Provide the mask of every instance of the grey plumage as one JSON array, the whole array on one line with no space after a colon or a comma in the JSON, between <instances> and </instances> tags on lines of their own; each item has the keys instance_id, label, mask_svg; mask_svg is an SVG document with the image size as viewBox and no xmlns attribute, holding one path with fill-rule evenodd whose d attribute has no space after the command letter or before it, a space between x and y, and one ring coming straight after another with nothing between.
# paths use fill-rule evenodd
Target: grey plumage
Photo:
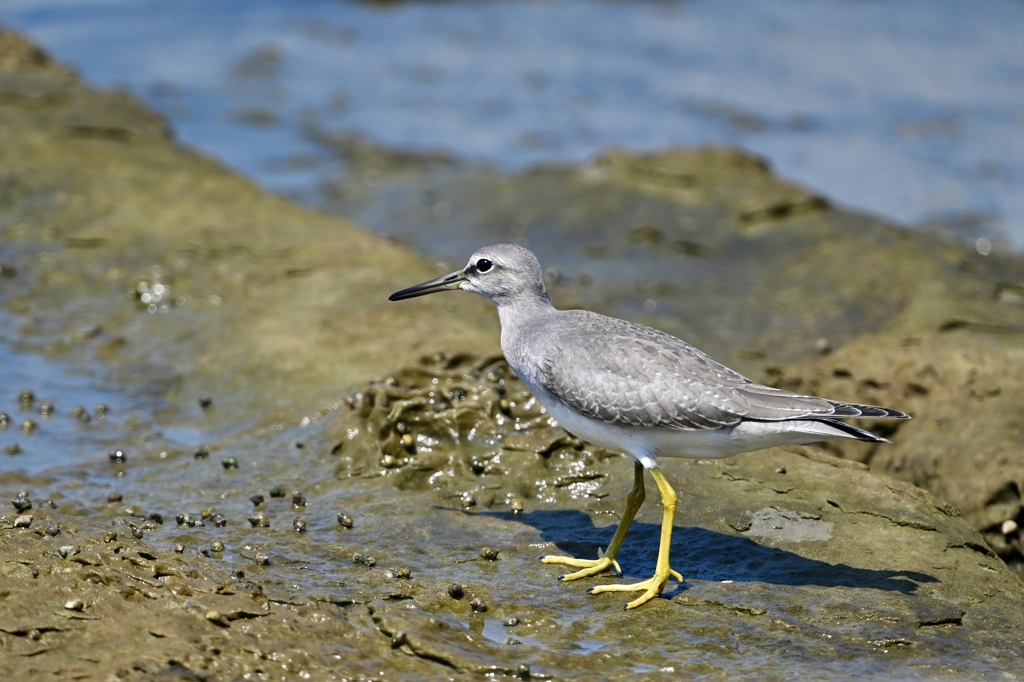
<instances>
[{"instance_id":1,"label":"grey plumage","mask_svg":"<svg viewBox=\"0 0 1024 682\"><path fill-rule=\"evenodd\" d=\"M762 421L811 420L831 421L843 417L906 417L901 411L832 401L761 385L726 367L680 339L648 327L586 311L558 311L526 326L505 350L510 362L518 371L543 384L570 409L602 422L637 427L657 427L683 430L729 428L744 420Z\"/></svg>"}]
</instances>

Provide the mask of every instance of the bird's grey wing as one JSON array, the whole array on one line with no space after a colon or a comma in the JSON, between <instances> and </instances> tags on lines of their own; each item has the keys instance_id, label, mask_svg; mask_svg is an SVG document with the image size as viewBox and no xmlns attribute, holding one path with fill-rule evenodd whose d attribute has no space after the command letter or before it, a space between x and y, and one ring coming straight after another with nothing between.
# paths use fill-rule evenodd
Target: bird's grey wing
<instances>
[{"instance_id":1,"label":"bird's grey wing","mask_svg":"<svg viewBox=\"0 0 1024 682\"><path fill-rule=\"evenodd\" d=\"M858 415L838 414L834 403L811 396L805 396L757 384L712 359L701 351L670 335L644 326L581 311L570 311L578 314L561 320L545 332L547 349L539 369L547 389L568 406L591 418L626 426L660 426L679 429L712 429L732 426L745 419L772 421Z\"/></svg>"}]
</instances>

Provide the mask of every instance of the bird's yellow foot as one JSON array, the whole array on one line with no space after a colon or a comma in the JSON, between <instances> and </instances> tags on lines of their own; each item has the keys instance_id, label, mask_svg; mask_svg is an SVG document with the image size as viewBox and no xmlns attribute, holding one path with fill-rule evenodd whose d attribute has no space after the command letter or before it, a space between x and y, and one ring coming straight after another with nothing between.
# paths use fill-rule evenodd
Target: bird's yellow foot
<instances>
[{"instance_id":1,"label":"bird's yellow foot","mask_svg":"<svg viewBox=\"0 0 1024 682\"><path fill-rule=\"evenodd\" d=\"M540 558L543 563L567 565L581 570L559 577L563 581L569 581L592 576L611 570L617 575L621 576L621 570L616 560L605 556L592 560L553 555L548 555Z\"/></svg>"},{"instance_id":2,"label":"bird's yellow foot","mask_svg":"<svg viewBox=\"0 0 1024 682\"><path fill-rule=\"evenodd\" d=\"M628 584L598 585L590 589L590 594L597 594L605 592L636 591L642 591L643 595L625 605L625 609L633 609L649 601L657 596L662 592L670 577L682 583L684 578L677 572L669 568L663 575L657 572L650 579L636 583Z\"/></svg>"}]
</instances>

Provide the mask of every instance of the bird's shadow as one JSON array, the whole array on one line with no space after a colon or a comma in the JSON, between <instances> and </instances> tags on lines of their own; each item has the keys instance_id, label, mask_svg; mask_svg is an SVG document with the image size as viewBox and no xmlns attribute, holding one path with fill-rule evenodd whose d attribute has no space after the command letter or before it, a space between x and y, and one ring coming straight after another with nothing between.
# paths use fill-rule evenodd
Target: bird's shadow
<instances>
[{"instance_id":1,"label":"bird's shadow","mask_svg":"<svg viewBox=\"0 0 1024 682\"><path fill-rule=\"evenodd\" d=\"M786 550L761 545L749 538L730 535L698 527L674 527L670 563L686 577L707 581L759 582L790 586L841 586L892 591L910 595L917 591L919 583L936 583L939 579L921 572L860 568L842 563L834 564L808 558ZM542 539L553 543L567 555L585 558L596 558L601 548L606 547L616 527L596 527L590 515L577 510L538 510L516 514L509 512L477 512L483 515L525 523L539 530ZM655 565L660 539L660 525L634 521L617 557L625 575L646 578Z\"/></svg>"}]
</instances>

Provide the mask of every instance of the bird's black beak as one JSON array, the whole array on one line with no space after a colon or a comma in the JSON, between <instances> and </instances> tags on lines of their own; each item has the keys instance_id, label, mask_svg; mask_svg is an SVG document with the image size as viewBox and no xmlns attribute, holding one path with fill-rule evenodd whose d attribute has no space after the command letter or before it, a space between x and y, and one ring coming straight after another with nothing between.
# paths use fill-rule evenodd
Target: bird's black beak
<instances>
[{"instance_id":1,"label":"bird's black beak","mask_svg":"<svg viewBox=\"0 0 1024 682\"><path fill-rule=\"evenodd\" d=\"M416 285L407 288L394 293L389 298L390 301L397 301L447 290L452 290L461 288L463 282L467 279L465 275L462 271L457 271L447 275Z\"/></svg>"}]
</instances>

